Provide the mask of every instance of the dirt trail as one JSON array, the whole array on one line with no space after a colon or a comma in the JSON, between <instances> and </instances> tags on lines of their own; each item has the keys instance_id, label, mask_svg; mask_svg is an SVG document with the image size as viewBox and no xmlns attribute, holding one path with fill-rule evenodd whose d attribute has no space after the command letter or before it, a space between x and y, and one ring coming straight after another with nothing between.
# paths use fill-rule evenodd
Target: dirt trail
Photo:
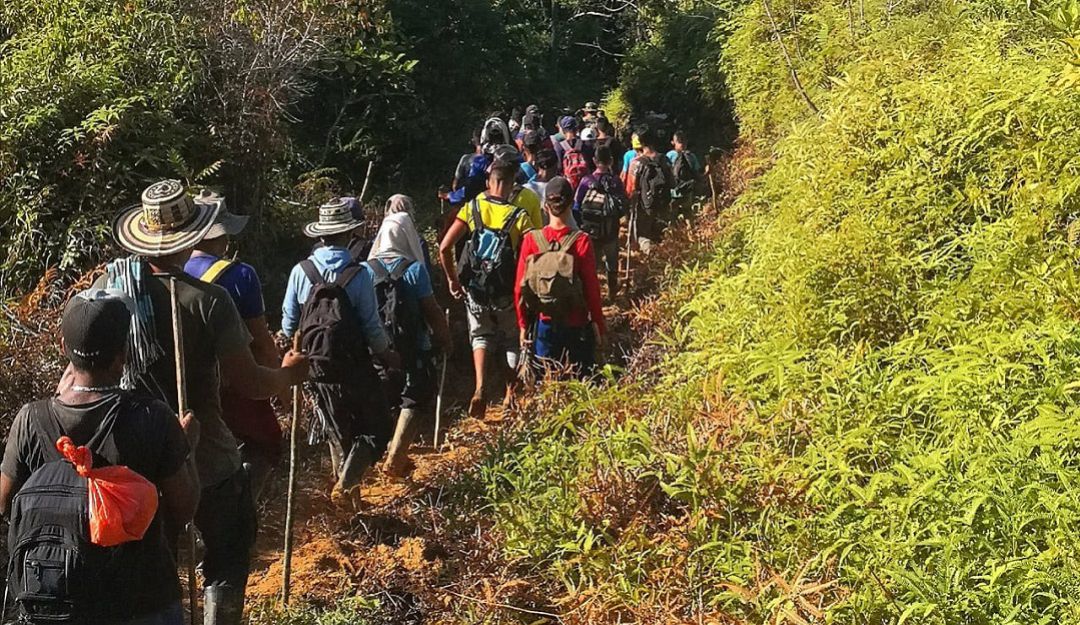
<instances>
[{"instance_id":1,"label":"dirt trail","mask_svg":"<svg viewBox=\"0 0 1080 625\"><path fill-rule=\"evenodd\" d=\"M362 485L362 504L357 507L331 502L328 451L301 446L300 490L292 578L294 600L317 606L332 606L345 596L372 596L380 601L378 623L460 623L462 611L471 614L468 623L494 618L496 622L554 623L575 621L553 616L561 611L556 601L565 589L542 587L534 571L524 571L500 557L489 519L470 502L456 502L456 510L469 509L465 525L449 510L443 494L449 482L460 478L483 459L489 445L518 433L538 411L526 398L520 408L508 413L492 404L483 420L464 417L464 407L472 391L472 370L466 347L462 344L450 366L447 387L450 420L442 449L437 451L430 445L430 426L424 439L412 448L415 468L405 480L393 479L377 468L369 474ZM609 362L624 365L639 352L646 332L655 324L651 317L655 281L667 270L681 265L704 235L686 224L673 228L666 242L646 261L635 256L635 277L630 288L604 309L610 332L607 351ZM263 495L257 562L249 586L250 606L271 605L281 592L285 465ZM455 317L455 336L465 336L464 320Z\"/></svg>"}]
</instances>

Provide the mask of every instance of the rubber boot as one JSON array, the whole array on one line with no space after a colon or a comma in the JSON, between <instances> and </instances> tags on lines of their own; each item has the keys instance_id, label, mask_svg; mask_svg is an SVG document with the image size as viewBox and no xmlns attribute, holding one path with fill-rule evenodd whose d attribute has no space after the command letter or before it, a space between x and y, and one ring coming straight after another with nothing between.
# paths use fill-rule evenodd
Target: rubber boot
<instances>
[{"instance_id":1,"label":"rubber boot","mask_svg":"<svg viewBox=\"0 0 1080 625\"><path fill-rule=\"evenodd\" d=\"M353 444L349 454L342 467L337 483L333 491L339 495L343 495L358 487L368 469L375 463L374 453L368 445L358 442Z\"/></svg>"},{"instance_id":2,"label":"rubber boot","mask_svg":"<svg viewBox=\"0 0 1080 625\"><path fill-rule=\"evenodd\" d=\"M241 625L243 617L244 603L244 590L225 586L211 586L204 589L203 625Z\"/></svg>"},{"instance_id":3,"label":"rubber boot","mask_svg":"<svg viewBox=\"0 0 1080 625\"><path fill-rule=\"evenodd\" d=\"M408 408L402 408L399 415L394 436L390 444L385 463L386 470L391 476L401 477L405 474L408 456L408 450L414 438L414 429L412 425L415 418L415 410Z\"/></svg>"}]
</instances>

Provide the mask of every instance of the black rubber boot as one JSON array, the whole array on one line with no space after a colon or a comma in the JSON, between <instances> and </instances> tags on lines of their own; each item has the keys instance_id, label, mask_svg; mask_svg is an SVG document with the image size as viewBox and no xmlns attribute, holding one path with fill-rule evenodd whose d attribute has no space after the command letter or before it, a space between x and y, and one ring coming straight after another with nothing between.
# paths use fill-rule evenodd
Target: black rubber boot
<instances>
[{"instance_id":1,"label":"black rubber boot","mask_svg":"<svg viewBox=\"0 0 1080 625\"><path fill-rule=\"evenodd\" d=\"M345 494L358 487L368 469L374 464L375 460L373 452L369 445L357 442L352 447L342 466L339 478L334 489L338 494Z\"/></svg>"},{"instance_id":2,"label":"black rubber boot","mask_svg":"<svg viewBox=\"0 0 1080 625\"><path fill-rule=\"evenodd\" d=\"M241 625L243 619L244 603L244 590L225 586L211 586L204 589L203 625Z\"/></svg>"}]
</instances>

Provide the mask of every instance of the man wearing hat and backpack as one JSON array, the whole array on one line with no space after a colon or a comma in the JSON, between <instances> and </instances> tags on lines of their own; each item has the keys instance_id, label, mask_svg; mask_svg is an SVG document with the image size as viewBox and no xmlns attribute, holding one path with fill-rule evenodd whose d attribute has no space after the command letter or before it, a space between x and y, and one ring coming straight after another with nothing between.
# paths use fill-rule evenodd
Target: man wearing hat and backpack
<instances>
[{"instance_id":1,"label":"man wearing hat and backpack","mask_svg":"<svg viewBox=\"0 0 1080 625\"><path fill-rule=\"evenodd\" d=\"M393 434L394 422L372 356L389 369L400 369L400 359L393 349L380 319L373 278L367 265L356 261L347 247L354 232L364 224L351 213L348 201L340 197L320 207L319 220L304 227L304 234L323 243L308 258L295 266L291 272L283 304L282 333L289 338L299 330L304 351L312 360L313 379L308 388L314 396L318 427L312 429L312 440L328 439L336 478L333 495L337 499L358 488L364 475L382 456Z\"/></svg>"},{"instance_id":2,"label":"man wearing hat and backpack","mask_svg":"<svg viewBox=\"0 0 1080 625\"><path fill-rule=\"evenodd\" d=\"M209 196L192 197L178 180L166 180L151 185L142 193L142 202L119 213L112 223L116 242L134 256L113 261L94 287L119 289L133 299L135 308L123 384L165 401L175 411L178 406L171 290L174 284L183 341L184 370L189 406L202 430L194 453L202 490L194 522L206 545L203 562L205 623L237 625L242 619L244 598L257 525L250 485L235 439L223 420L220 399L223 382L239 395L259 400L281 394L308 377L308 360L303 355L289 352L278 369L259 365L251 351L252 338L227 290L189 276L183 269L193 249L210 230L221 208L220 198Z\"/></svg>"},{"instance_id":3,"label":"man wearing hat and backpack","mask_svg":"<svg viewBox=\"0 0 1080 625\"><path fill-rule=\"evenodd\" d=\"M0 472L0 509L11 521L9 552L12 559L8 587L19 611L19 623L56 622L43 617L67 612L79 622L105 624L182 625L181 586L164 526L182 527L190 521L199 502L199 483L190 449L198 443L198 424L189 412L181 423L168 405L119 388L127 353L128 331L132 320L131 301L119 291L92 289L75 294L65 307L60 329L61 347L71 364L66 382L58 395L23 406L10 428ZM88 526L87 492L72 485L74 467L56 467L62 456L56 444L63 435L92 450L94 467L126 467L152 483L161 496L141 536L116 545L95 542ZM151 502L132 496L123 512L146 519L140 510L152 508ZM57 533L67 533L68 541L57 547ZM83 558L67 558L76 549Z\"/></svg>"},{"instance_id":4,"label":"man wearing hat and backpack","mask_svg":"<svg viewBox=\"0 0 1080 625\"><path fill-rule=\"evenodd\" d=\"M198 244L185 265L186 273L205 282L223 287L232 298L252 338L251 350L257 362L265 367L276 368L281 358L266 320L261 281L255 269L250 265L227 257L232 238L240 234L249 222L249 216L236 215L226 210L224 200L212 227ZM282 432L273 408L267 399L250 399L237 393L225 384L222 389L222 407L224 420L239 442L243 464L250 477L252 494L256 501L273 467L280 457Z\"/></svg>"}]
</instances>

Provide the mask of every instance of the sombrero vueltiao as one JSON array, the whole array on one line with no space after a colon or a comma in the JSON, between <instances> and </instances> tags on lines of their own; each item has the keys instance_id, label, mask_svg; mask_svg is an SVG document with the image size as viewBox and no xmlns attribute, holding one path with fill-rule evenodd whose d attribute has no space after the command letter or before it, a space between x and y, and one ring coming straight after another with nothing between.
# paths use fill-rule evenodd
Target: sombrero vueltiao
<instances>
[{"instance_id":1,"label":"sombrero vueltiao","mask_svg":"<svg viewBox=\"0 0 1080 625\"><path fill-rule=\"evenodd\" d=\"M303 231L306 236L317 239L322 237L349 232L363 225L363 220L357 218L353 210L359 206L354 206L355 200L351 198L337 198L319 207L319 220L308 224L304 227Z\"/></svg>"},{"instance_id":2,"label":"sombrero vueltiao","mask_svg":"<svg viewBox=\"0 0 1080 625\"><path fill-rule=\"evenodd\" d=\"M116 216L113 222L113 233L118 244L131 253L150 258L168 256L193 247L202 240L213 224L221 206L220 198L192 198L181 183L175 180L165 180L147 187L142 194L141 203L125 209Z\"/></svg>"}]
</instances>

